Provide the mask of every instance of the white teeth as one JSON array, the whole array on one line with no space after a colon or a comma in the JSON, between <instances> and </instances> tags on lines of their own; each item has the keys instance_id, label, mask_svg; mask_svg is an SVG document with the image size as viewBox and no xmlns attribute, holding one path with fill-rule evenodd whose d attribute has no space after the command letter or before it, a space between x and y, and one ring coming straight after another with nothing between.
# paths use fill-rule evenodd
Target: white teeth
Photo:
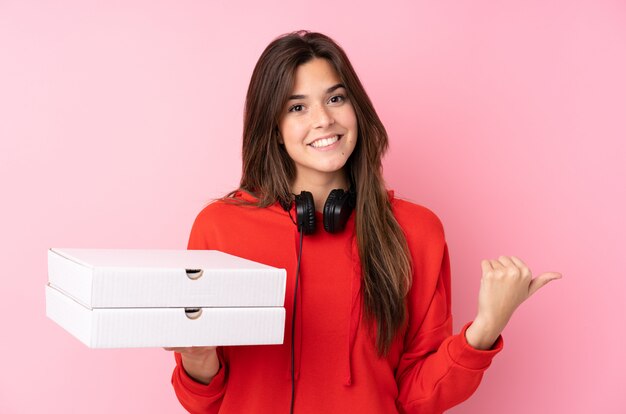
<instances>
[{"instance_id":1,"label":"white teeth","mask_svg":"<svg viewBox=\"0 0 626 414\"><path fill-rule=\"evenodd\" d=\"M337 134L336 136L328 138L320 139L313 142L310 145L315 148L320 148L328 146L338 141L339 137Z\"/></svg>"}]
</instances>

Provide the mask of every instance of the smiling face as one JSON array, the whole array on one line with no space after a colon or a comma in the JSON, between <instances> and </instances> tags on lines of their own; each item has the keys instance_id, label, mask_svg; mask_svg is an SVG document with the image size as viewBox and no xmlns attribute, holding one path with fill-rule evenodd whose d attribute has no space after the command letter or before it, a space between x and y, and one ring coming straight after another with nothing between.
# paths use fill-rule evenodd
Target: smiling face
<instances>
[{"instance_id":1,"label":"smiling face","mask_svg":"<svg viewBox=\"0 0 626 414\"><path fill-rule=\"evenodd\" d=\"M296 167L296 180L300 186L306 187L308 181L316 184L333 182L344 188L347 184L346 176L343 169L356 144L358 129L356 116L346 90L333 66L326 59L314 58L296 69L293 89L280 118L279 126L281 141Z\"/></svg>"}]
</instances>

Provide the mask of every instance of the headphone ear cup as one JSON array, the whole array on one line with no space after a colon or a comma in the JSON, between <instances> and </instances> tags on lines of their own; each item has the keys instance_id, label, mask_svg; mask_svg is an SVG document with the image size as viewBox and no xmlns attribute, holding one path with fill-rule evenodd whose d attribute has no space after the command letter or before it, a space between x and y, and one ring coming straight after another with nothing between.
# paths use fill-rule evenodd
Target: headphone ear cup
<instances>
[{"instance_id":1,"label":"headphone ear cup","mask_svg":"<svg viewBox=\"0 0 626 414\"><path fill-rule=\"evenodd\" d=\"M312 193L303 190L300 194L295 196L296 214L296 218L298 230L303 232L306 235L314 234L316 225L315 220L315 208Z\"/></svg>"},{"instance_id":2,"label":"headphone ear cup","mask_svg":"<svg viewBox=\"0 0 626 414\"><path fill-rule=\"evenodd\" d=\"M324 229L330 233L336 233L343 230L354 207L352 199L352 193L340 189L336 189L331 191L325 203L323 212L324 222Z\"/></svg>"}]
</instances>

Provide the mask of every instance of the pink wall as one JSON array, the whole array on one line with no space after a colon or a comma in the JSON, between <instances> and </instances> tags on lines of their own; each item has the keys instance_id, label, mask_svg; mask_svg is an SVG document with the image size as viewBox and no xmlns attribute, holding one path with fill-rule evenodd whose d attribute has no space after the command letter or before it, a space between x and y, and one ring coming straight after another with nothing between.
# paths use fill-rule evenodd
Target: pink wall
<instances>
[{"instance_id":1,"label":"pink wall","mask_svg":"<svg viewBox=\"0 0 626 414\"><path fill-rule=\"evenodd\" d=\"M267 43L279 34L301 28L323 31L344 45L390 133L392 148L384 164L388 184L402 196L432 208L444 222L452 256L455 329L475 315L481 259L518 254L537 272L560 270L565 278L546 287L520 309L505 332L505 351L497 357L476 394L453 413L620 413L626 411L626 378L623 257L626 201L626 6L623 1L528 1L386 2L384 8L359 2L352 6L333 1L302 2L48 1L0 1L0 187L2 194L0 249L3 269L0 308L2 366L0 404L1 413L66 412L117 413L182 413L169 384L172 356L161 349L89 350L43 316L47 247L184 248L192 220L206 202L238 184L242 108L245 91L254 63Z\"/></svg>"}]
</instances>

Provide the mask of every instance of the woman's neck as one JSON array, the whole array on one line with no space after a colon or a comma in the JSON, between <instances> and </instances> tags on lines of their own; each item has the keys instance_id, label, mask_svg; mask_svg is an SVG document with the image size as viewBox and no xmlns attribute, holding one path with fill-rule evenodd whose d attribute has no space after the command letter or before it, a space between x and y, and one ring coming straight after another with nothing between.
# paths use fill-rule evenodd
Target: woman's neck
<instances>
[{"instance_id":1,"label":"woman's neck","mask_svg":"<svg viewBox=\"0 0 626 414\"><path fill-rule=\"evenodd\" d=\"M298 174L292 186L292 191L294 194L298 194L302 191L307 191L312 193L315 205L316 211L321 212L323 211L324 204L330 192L334 189L342 189L347 190L349 186L349 183L345 173L342 171L336 174L330 175L326 174L322 175L310 175Z\"/></svg>"}]
</instances>

